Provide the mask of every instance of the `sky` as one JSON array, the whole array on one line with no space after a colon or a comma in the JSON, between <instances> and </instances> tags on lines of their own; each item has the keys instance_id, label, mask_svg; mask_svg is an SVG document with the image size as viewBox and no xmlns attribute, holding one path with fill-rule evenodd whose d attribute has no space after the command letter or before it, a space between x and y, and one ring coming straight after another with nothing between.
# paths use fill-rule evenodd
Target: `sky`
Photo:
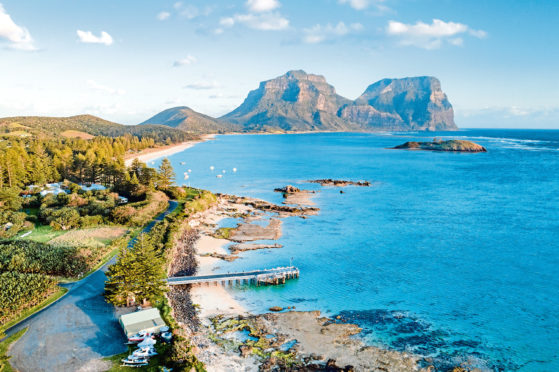
<instances>
[{"instance_id":1,"label":"sky","mask_svg":"<svg viewBox=\"0 0 559 372\"><path fill-rule=\"evenodd\" d=\"M370 84L383 78L429 75L438 77L455 110L455 119L459 127L522 128L559 128L559 1L549 0L460 0L204 0L161 1L145 0L104 0L88 1L66 0L0 0L0 117L28 115L66 116L87 113L124 124L136 124L169 107L186 106L212 116L223 115L241 104L249 91L258 87L259 82L279 76L294 68L325 76L342 96L355 100Z\"/></svg>"}]
</instances>

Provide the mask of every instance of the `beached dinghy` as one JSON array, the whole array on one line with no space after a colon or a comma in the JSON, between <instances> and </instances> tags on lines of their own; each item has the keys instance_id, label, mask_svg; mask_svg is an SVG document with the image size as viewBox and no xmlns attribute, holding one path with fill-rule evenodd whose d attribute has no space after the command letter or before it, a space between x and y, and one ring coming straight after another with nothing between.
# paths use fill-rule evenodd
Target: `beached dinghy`
<instances>
[{"instance_id":1,"label":"beached dinghy","mask_svg":"<svg viewBox=\"0 0 559 372\"><path fill-rule=\"evenodd\" d=\"M126 358L121 360L123 366L138 367L147 366L149 362L149 359L145 357L136 357L132 355L130 355Z\"/></svg>"},{"instance_id":2,"label":"beached dinghy","mask_svg":"<svg viewBox=\"0 0 559 372\"><path fill-rule=\"evenodd\" d=\"M144 339L149 338L151 338L151 333L150 333L146 331L141 331L136 334L128 338L128 341L131 343L136 343L144 341Z\"/></svg>"},{"instance_id":3,"label":"beached dinghy","mask_svg":"<svg viewBox=\"0 0 559 372\"><path fill-rule=\"evenodd\" d=\"M132 356L137 357L143 357L148 358L150 357L158 354L153 347L143 347L136 350L132 353Z\"/></svg>"},{"instance_id":4,"label":"beached dinghy","mask_svg":"<svg viewBox=\"0 0 559 372\"><path fill-rule=\"evenodd\" d=\"M152 347L156 344L156 340L155 340L151 338L145 338L142 342L138 343L137 347L138 346L140 348L148 347Z\"/></svg>"}]
</instances>

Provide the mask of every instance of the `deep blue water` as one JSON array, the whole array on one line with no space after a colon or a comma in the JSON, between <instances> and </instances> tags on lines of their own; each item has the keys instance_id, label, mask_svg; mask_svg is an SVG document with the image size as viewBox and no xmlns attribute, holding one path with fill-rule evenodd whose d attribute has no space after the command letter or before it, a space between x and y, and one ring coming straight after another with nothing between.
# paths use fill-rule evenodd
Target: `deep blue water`
<instances>
[{"instance_id":1,"label":"deep blue water","mask_svg":"<svg viewBox=\"0 0 559 372\"><path fill-rule=\"evenodd\" d=\"M467 130L452 133L430 133L251 135L218 136L216 140L203 143L170 158L178 176L178 182L215 191L256 197L279 203L283 199L272 189L291 183L301 188L320 190L312 199L322 211L309 219L286 218L283 225L282 249L247 252L237 261L219 264L218 272L287 265L292 257L302 277L283 286L233 289L233 295L251 310L258 312L273 306L295 306L300 310L320 309L328 315L339 315L364 327L363 337L370 343L434 357L439 366L467 360L473 365L499 370L559 371L559 131L529 130ZM412 139L431 139L436 136L446 138L468 138L486 147L488 153L466 154L392 150L385 149ZM317 177L373 181L373 187L347 187L341 195L339 189L304 183ZM191 168L190 180L183 182L182 174ZM222 179L214 176L225 169Z\"/></svg>"}]
</instances>

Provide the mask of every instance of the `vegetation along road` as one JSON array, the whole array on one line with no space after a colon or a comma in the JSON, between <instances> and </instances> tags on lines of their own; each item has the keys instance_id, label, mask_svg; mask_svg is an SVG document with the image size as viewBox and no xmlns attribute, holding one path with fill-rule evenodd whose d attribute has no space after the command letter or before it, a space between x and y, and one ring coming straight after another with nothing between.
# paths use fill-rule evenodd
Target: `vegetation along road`
<instances>
[{"instance_id":1,"label":"vegetation along road","mask_svg":"<svg viewBox=\"0 0 559 372\"><path fill-rule=\"evenodd\" d=\"M102 358L126 351L125 338L118 323L113 306L105 302L103 295L106 277L105 269L116 260L114 258L83 280L63 285L70 290L67 294L55 303L7 330L6 334L11 335L26 327L30 328L19 341L13 345L9 353L11 357L10 362L15 369L23 371L89 371L104 369ZM177 208L178 203L170 200L168 208L144 228L142 232L149 232L156 223ZM134 243L132 239L128 247Z\"/></svg>"}]
</instances>

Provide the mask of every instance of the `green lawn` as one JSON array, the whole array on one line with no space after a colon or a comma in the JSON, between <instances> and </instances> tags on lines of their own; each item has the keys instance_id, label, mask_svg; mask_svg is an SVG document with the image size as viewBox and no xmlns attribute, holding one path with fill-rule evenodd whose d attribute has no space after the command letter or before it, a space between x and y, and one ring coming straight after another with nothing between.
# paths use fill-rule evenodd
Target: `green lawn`
<instances>
[{"instance_id":1,"label":"green lawn","mask_svg":"<svg viewBox=\"0 0 559 372\"><path fill-rule=\"evenodd\" d=\"M157 372L161 371L160 366L164 366L163 360L164 356L168 351L171 346L170 344L165 344L159 343L155 345L155 349L160 354L150 358L148 366L133 369L136 371L140 371ZM121 360L125 358L132 353L135 347L129 347L129 351L119 354L105 358L105 360L112 362L112 367L106 372L118 372L131 371L131 367L121 366Z\"/></svg>"},{"instance_id":2,"label":"green lawn","mask_svg":"<svg viewBox=\"0 0 559 372\"><path fill-rule=\"evenodd\" d=\"M24 239L27 239L43 243L49 242L47 241L51 240L68 232L66 231L60 231L54 230L51 226L47 225L36 225L34 229L32 230L31 234L27 235ZM19 238L20 235L15 238Z\"/></svg>"},{"instance_id":3,"label":"green lawn","mask_svg":"<svg viewBox=\"0 0 559 372\"><path fill-rule=\"evenodd\" d=\"M27 330L27 328L25 328L14 334L2 342L0 344L0 372L14 372L14 370L9 363L9 357L6 355L11 344L18 340Z\"/></svg>"}]
</instances>

